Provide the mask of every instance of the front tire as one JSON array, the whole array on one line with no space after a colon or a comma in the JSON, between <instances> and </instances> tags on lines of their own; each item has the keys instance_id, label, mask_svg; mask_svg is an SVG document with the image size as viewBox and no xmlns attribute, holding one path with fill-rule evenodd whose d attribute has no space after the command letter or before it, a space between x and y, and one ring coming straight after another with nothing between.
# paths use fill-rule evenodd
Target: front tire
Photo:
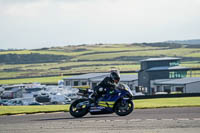
<instances>
[{"instance_id":1,"label":"front tire","mask_svg":"<svg viewBox=\"0 0 200 133\"><path fill-rule=\"evenodd\" d=\"M132 101L130 100L129 100L124 103L123 100L121 100L117 102L116 105L114 109L116 114L120 116L125 116L129 114L133 111L134 107L134 105Z\"/></svg>"},{"instance_id":2,"label":"front tire","mask_svg":"<svg viewBox=\"0 0 200 133\"><path fill-rule=\"evenodd\" d=\"M88 113L88 108L86 104L83 102L87 102L89 100L85 99L77 99L79 100L75 100L70 106L70 114L75 117L78 118L82 117ZM83 103L83 105L79 105L82 103Z\"/></svg>"}]
</instances>

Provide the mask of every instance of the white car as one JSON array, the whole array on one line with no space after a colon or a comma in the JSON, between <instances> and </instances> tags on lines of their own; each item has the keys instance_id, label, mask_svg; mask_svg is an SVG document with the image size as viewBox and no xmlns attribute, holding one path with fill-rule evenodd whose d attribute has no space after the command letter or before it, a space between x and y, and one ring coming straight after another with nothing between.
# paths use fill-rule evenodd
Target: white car
<instances>
[{"instance_id":1,"label":"white car","mask_svg":"<svg viewBox=\"0 0 200 133\"><path fill-rule=\"evenodd\" d=\"M52 95L51 98L50 102L54 104L67 104L71 103L71 99L67 97L64 95Z\"/></svg>"},{"instance_id":2,"label":"white car","mask_svg":"<svg viewBox=\"0 0 200 133\"><path fill-rule=\"evenodd\" d=\"M8 101L5 103L5 105L10 106L24 105L23 101L18 99L12 99Z\"/></svg>"},{"instance_id":3,"label":"white car","mask_svg":"<svg viewBox=\"0 0 200 133\"><path fill-rule=\"evenodd\" d=\"M24 105L28 105L33 102L35 102L34 98L14 98L16 99L12 99L7 102L6 103L7 106L11 106Z\"/></svg>"}]
</instances>

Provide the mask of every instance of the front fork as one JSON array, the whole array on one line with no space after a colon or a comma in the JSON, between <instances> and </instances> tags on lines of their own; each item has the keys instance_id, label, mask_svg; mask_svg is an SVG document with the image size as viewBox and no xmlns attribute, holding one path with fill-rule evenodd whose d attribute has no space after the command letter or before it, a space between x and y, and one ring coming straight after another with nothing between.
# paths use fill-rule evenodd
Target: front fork
<instances>
[{"instance_id":1,"label":"front fork","mask_svg":"<svg viewBox=\"0 0 200 133\"><path fill-rule=\"evenodd\" d=\"M122 98L121 103L121 107L125 109L128 107L128 103L127 105L128 102L127 101L131 99L129 98L124 98L126 97Z\"/></svg>"}]
</instances>

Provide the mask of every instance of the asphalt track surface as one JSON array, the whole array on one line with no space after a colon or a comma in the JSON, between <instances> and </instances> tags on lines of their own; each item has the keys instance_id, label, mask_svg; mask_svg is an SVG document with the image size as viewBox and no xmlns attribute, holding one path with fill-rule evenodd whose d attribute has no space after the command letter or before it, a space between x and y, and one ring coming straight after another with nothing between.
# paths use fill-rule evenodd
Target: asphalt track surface
<instances>
[{"instance_id":1,"label":"asphalt track surface","mask_svg":"<svg viewBox=\"0 0 200 133\"><path fill-rule=\"evenodd\" d=\"M184 107L182 108L172 108L150 109L137 109L132 113L128 116L120 117L114 114L104 115L91 115L89 114L82 118L74 118L67 112L63 112L44 114L19 115L7 116L0 116L0 133L51 133L110 133L128 133L132 132L137 133L200 133L200 107Z\"/></svg>"}]
</instances>

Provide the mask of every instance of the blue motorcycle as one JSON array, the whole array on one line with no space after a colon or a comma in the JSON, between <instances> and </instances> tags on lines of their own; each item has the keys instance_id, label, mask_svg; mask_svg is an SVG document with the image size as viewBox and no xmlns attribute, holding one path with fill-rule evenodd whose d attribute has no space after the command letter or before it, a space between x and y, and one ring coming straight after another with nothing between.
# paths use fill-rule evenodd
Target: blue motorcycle
<instances>
[{"instance_id":1,"label":"blue motorcycle","mask_svg":"<svg viewBox=\"0 0 200 133\"><path fill-rule=\"evenodd\" d=\"M90 113L92 115L102 114L106 114L115 113L120 116L125 116L129 114L133 111L134 107L133 98L133 94L129 87L127 85L123 84L119 84L117 88L111 93L108 91L100 98L98 100L96 104L94 102L91 97L93 96L88 91L88 96L84 98L78 99L73 102L72 103L70 107L70 114L75 117L79 118L84 116L88 113Z\"/></svg>"}]
</instances>

